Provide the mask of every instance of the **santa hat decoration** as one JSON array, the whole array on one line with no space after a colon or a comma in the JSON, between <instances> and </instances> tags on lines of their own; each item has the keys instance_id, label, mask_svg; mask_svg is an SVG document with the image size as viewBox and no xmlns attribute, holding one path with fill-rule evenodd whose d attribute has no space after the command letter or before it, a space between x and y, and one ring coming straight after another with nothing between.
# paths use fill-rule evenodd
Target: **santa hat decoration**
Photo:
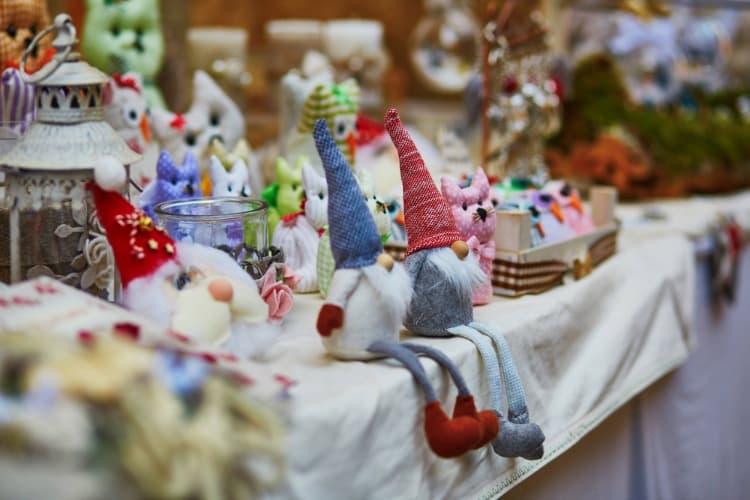
<instances>
[{"instance_id":1,"label":"santa hat decoration","mask_svg":"<svg viewBox=\"0 0 750 500\"><path fill-rule=\"evenodd\" d=\"M106 191L94 183L89 183L88 187L92 192L98 218L106 233L107 238L113 250L115 261L121 277L124 289L135 279L151 275L165 263L176 260L176 244L163 229L156 226L151 218L128 202L120 193L113 191Z\"/></svg>"},{"instance_id":2,"label":"santa hat decoration","mask_svg":"<svg viewBox=\"0 0 750 500\"><path fill-rule=\"evenodd\" d=\"M449 206L436 187L422 157L400 119L396 109L390 109L385 116L385 126L398 152L403 189L405 226L408 243L406 256L424 249L447 247L463 238L457 228Z\"/></svg>"},{"instance_id":3,"label":"santa hat decoration","mask_svg":"<svg viewBox=\"0 0 750 500\"><path fill-rule=\"evenodd\" d=\"M375 224L353 174L341 151L328 130L326 121L321 119L316 122L314 129L314 137L316 146L324 168L328 187L328 214L331 248L337 269L352 269L372 265L384 250Z\"/></svg>"}]
</instances>

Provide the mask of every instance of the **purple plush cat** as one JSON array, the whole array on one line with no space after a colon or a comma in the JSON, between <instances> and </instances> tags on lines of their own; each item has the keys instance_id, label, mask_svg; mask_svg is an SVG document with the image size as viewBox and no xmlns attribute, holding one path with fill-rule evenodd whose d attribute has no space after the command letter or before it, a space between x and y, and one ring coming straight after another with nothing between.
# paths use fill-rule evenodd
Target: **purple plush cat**
<instances>
[{"instance_id":1,"label":"purple plush cat","mask_svg":"<svg viewBox=\"0 0 750 500\"><path fill-rule=\"evenodd\" d=\"M138 204L150 217L155 218L154 207L161 202L170 201L200 196L198 163L195 157L190 153L186 153L181 166L176 165L168 151L162 150L157 163L156 172L156 178L150 182L139 198Z\"/></svg>"}]
</instances>

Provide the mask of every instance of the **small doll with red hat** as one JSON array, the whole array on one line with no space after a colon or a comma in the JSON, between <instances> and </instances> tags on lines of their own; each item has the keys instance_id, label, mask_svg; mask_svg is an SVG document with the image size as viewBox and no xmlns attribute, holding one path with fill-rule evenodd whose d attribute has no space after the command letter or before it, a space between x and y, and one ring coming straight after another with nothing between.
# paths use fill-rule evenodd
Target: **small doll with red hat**
<instances>
[{"instance_id":1,"label":"small doll with red hat","mask_svg":"<svg viewBox=\"0 0 750 500\"><path fill-rule=\"evenodd\" d=\"M500 456L539 459L543 454L544 434L538 425L530 423L524 390L506 339L486 325L473 320L472 291L486 280L476 256L472 254L458 229L446 200L441 196L409 134L403 125L395 108L386 113L385 125L399 154L400 170L403 186L405 222L408 243L405 260L405 266L413 281L413 292L404 324L412 332L418 335L433 337L459 336L468 339L476 346L482 359L489 389L489 403L500 419L500 431L493 443L493 448ZM501 372L505 383L508 417L503 415Z\"/></svg>"},{"instance_id":2,"label":"small doll with red hat","mask_svg":"<svg viewBox=\"0 0 750 500\"><path fill-rule=\"evenodd\" d=\"M195 340L223 346L239 356L254 356L263 352L276 338L278 328L267 323L268 307L259 294L257 284L229 255L217 249L192 243L176 242L145 213L132 205L117 190L107 190L124 184L124 168L111 158L104 158L95 170L96 183L90 185L98 217L113 251L114 259L122 281L124 306ZM119 167L121 174L115 172Z\"/></svg>"},{"instance_id":3,"label":"small doll with red hat","mask_svg":"<svg viewBox=\"0 0 750 500\"><path fill-rule=\"evenodd\" d=\"M324 120L315 123L314 138L325 172L328 188L328 214L331 248L335 262L335 269L327 298L318 315L317 328L326 351L339 360L368 360L393 357L409 371L422 389L426 400L424 429L430 449L443 458L455 457L488 444L498 432L498 419L493 411L477 412L472 395L459 371L446 355L428 346L399 342L399 331L411 297L411 282L404 268L383 251L380 235L348 163L330 133ZM419 354L431 358L448 371L458 390L458 394L452 418L444 412L426 373L419 360Z\"/></svg>"}]
</instances>

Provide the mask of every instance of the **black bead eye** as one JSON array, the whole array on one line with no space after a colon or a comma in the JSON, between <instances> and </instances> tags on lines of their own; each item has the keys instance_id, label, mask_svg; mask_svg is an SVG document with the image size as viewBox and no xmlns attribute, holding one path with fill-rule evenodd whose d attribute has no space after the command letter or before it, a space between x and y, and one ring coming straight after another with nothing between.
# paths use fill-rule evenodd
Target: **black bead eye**
<instances>
[{"instance_id":1,"label":"black bead eye","mask_svg":"<svg viewBox=\"0 0 750 500\"><path fill-rule=\"evenodd\" d=\"M318 197L321 201L322 200L324 199L324 195L321 191L318 195Z\"/></svg>"},{"instance_id":2,"label":"black bead eye","mask_svg":"<svg viewBox=\"0 0 750 500\"><path fill-rule=\"evenodd\" d=\"M242 197L248 197L249 195L247 186L243 186L243 187L240 194L241 194Z\"/></svg>"},{"instance_id":3,"label":"black bead eye","mask_svg":"<svg viewBox=\"0 0 750 500\"><path fill-rule=\"evenodd\" d=\"M299 185L295 183L291 185L293 186L292 187L293 191L297 191L299 189Z\"/></svg>"},{"instance_id":4,"label":"black bead eye","mask_svg":"<svg viewBox=\"0 0 750 500\"><path fill-rule=\"evenodd\" d=\"M185 143L189 146L195 146L196 142L196 138L193 134L189 134L185 136Z\"/></svg>"},{"instance_id":5,"label":"black bead eye","mask_svg":"<svg viewBox=\"0 0 750 500\"><path fill-rule=\"evenodd\" d=\"M466 211L468 207L467 208L467 204L465 201L462 205L462 209L465 211Z\"/></svg>"},{"instance_id":6,"label":"black bead eye","mask_svg":"<svg viewBox=\"0 0 750 500\"><path fill-rule=\"evenodd\" d=\"M551 195L547 194L541 194L540 196L540 200L546 203L550 203L552 200L552 199Z\"/></svg>"},{"instance_id":7,"label":"black bead eye","mask_svg":"<svg viewBox=\"0 0 750 500\"><path fill-rule=\"evenodd\" d=\"M6 28L6 32L9 37L14 38L16 37L17 31L15 26L11 24Z\"/></svg>"},{"instance_id":8,"label":"black bead eye","mask_svg":"<svg viewBox=\"0 0 750 500\"><path fill-rule=\"evenodd\" d=\"M231 193L233 189L232 185L230 183L227 187L227 191Z\"/></svg>"},{"instance_id":9,"label":"black bead eye","mask_svg":"<svg viewBox=\"0 0 750 500\"><path fill-rule=\"evenodd\" d=\"M37 26L38 25L34 24L30 27L30 33L31 31L32 35L36 35L37 33Z\"/></svg>"},{"instance_id":10,"label":"black bead eye","mask_svg":"<svg viewBox=\"0 0 750 500\"><path fill-rule=\"evenodd\" d=\"M565 197L567 197L571 195L572 187L568 184L566 182L560 190L560 194Z\"/></svg>"},{"instance_id":11,"label":"black bead eye","mask_svg":"<svg viewBox=\"0 0 750 500\"><path fill-rule=\"evenodd\" d=\"M219 114L215 113L211 113L209 120L211 126L216 127L220 126L220 118Z\"/></svg>"},{"instance_id":12,"label":"black bead eye","mask_svg":"<svg viewBox=\"0 0 750 500\"><path fill-rule=\"evenodd\" d=\"M170 182L171 182L172 185L176 185L178 183L178 179L175 177L173 177Z\"/></svg>"},{"instance_id":13,"label":"black bead eye","mask_svg":"<svg viewBox=\"0 0 750 500\"><path fill-rule=\"evenodd\" d=\"M189 274L185 272L182 272L173 279L173 285L177 290L181 290L185 287L190 284L191 278Z\"/></svg>"},{"instance_id":14,"label":"black bead eye","mask_svg":"<svg viewBox=\"0 0 750 500\"><path fill-rule=\"evenodd\" d=\"M530 211L533 217L539 217L540 213L538 209L534 206L530 206Z\"/></svg>"},{"instance_id":15,"label":"black bead eye","mask_svg":"<svg viewBox=\"0 0 750 500\"><path fill-rule=\"evenodd\" d=\"M121 31L119 25L113 25L110 30L111 34L115 37L117 37L120 35Z\"/></svg>"},{"instance_id":16,"label":"black bead eye","mask_svg":"<svg viewBox=\"0 0 750 500\"><path fill-rule=\"evenodd\" d=\"M137 112L134 110L130 110L128 115L130 119L130 120L134 121L137 120Z\"/></svg>"},{"instance_id":17,"label":"black bead eye","mask_svg":"<svg viewBox=\"0 0 750 500\"><path fill-rule=\"evenodd\" d=\"M345 133L346 129L346 127L344 123L339 123L337 126L337 131L338 135L342 135Z\"/></svg>"},{"instance_id":18,"label":"black bead eye","mask_svg":"<svg viewBox=\"0 0 750 500\"><path fill-rule=\"evenodd\" d=\"M481 206L483 202L482 198L481 200L480 198L477 202L477 205L481 207Z\"/></svg>"},{"instance_id":19,"label":"black bead eye","mask_svg":"<svg viewBox=\"0 0 750 500\"><path fill-rule=\"evenodd\" d=\"M500 201L494 198L491 201L494 208L497 208L499 202Z\"/></svg>"}]
</instances>

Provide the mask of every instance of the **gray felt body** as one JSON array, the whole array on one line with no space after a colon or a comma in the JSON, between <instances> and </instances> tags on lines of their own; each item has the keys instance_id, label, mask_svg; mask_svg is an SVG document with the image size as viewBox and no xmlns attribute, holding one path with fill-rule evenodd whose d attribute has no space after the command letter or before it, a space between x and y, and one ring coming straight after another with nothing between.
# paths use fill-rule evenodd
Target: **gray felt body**
<instances>
[{"instance_id":1,"label":"gray felt body","mask_svg":"<svg viewBox=\"0 0 750 500\"><path fill-rule=\"evenodd\" d=\"M460 325L467 325L473 321L473 314L471 294L461 294L452 286L448 286L444 274L427 260L429 252L421 251L406 257L405 266L411 277L414 284L414 294L404 324L411 331L417 335L435 337L449 337L453 335L447 329Z\"/></svg>"}]
</instances>

